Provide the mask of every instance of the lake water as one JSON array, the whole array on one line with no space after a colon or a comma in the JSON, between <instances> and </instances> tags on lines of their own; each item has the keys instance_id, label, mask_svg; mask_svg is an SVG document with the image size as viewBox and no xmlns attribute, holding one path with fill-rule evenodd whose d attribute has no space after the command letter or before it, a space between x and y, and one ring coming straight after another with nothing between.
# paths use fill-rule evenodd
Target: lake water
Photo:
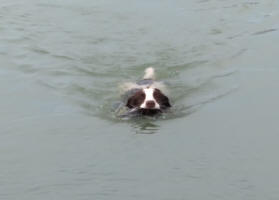
<instances>
[{"instance_id":1,"label":"lake water","mask_svg":"<svg viewBox=\"0 0 279 200\"><path fill-rule=\"evenodd\" d=\"M122 199L202 200L228 199L279 200L279 186L278 132L279 70L277 57L279 37L279 2L275 0L230 0L226 1L214 0L165 0L161 1L149 0L136 1L130 0L111 1L69 0L0 0L0 113L0 200L71 199ZM119 119L113 110L113 105L121 100L119 86L124 83L141 79L145 67L155 67L157 79L166 82L173 107L171 112L158 118Z\"/></svg>"}]
</instances>

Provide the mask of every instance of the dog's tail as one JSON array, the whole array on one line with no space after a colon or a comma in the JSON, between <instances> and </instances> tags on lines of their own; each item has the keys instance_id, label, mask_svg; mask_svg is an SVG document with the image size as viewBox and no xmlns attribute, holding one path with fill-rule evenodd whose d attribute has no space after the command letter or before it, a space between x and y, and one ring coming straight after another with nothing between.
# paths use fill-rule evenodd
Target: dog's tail
<instances>
[{"instance_id":1,"label":"dog's tail","mask_svg":"<svg viewBox=\"0 0 279 200\"><path fill-rule=\"evenodd\" d=\"M143 79L154 79L155 77L154 68L150 67L145 69L145 73Z\"/></svg>"}]
</instances>

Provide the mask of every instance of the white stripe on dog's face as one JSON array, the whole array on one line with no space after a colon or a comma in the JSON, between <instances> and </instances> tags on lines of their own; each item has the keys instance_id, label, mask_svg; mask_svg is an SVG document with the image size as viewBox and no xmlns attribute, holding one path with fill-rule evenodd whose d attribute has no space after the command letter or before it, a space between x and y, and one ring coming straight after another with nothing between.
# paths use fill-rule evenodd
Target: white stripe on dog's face
<instances>
[{"instance_id":1,"label":"white stripe on dog's face","mask_svg":"<svg viewBox=\"0 0 279 200\"><path fill-rule=\"evenodd\" d=\"M149 101L153 101L155 103L155 107L152 109L160 109L160 105L158 103L155 99L153 95L154 91L154 89L152 88L147 88L143 89L143 90L145 94L145 98L144 102L140 105L140 108L147 108L146 102Z\"/></svg>"}]
</instances>

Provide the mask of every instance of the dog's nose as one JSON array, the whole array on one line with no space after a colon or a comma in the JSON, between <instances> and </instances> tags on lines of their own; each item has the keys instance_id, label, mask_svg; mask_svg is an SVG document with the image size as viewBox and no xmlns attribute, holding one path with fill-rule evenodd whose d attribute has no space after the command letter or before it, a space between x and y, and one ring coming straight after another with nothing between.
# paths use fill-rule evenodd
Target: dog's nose
<instances>
[{"instance_id":1,"label":"dog's nose","mask_svg":"<svg viewBox=\"0 0 279 200\"><path fill-rule=\"evenodd\" d=\"M150 109L155 107L155 102L151 100L150 100L146 102L146 107Z\"/></svg>"}]
</instances>

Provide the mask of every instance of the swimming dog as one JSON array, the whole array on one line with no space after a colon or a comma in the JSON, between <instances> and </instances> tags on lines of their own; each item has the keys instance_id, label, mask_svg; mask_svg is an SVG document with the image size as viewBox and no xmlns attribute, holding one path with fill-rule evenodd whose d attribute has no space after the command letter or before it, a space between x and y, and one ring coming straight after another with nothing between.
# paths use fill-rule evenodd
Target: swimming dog
<instances>
[{"instance_id":1,"label":"swimming dog","mask_svg":"<svg viewBox=\"0 0 279 200\"><path fill-rule=\"evenodd\" d=\"M170 105L169 98L162 92L165 91L165 87L163 83L155 81L155 77L154 68L150 67L145 70L145 73L142 80L140 80L135 83L126 83L122 88L125 92L126 96L125 105L129 110L129 113L138 113L144 115L154 115L165 111L172 106Z\"/></svg>"}]
</instances>

